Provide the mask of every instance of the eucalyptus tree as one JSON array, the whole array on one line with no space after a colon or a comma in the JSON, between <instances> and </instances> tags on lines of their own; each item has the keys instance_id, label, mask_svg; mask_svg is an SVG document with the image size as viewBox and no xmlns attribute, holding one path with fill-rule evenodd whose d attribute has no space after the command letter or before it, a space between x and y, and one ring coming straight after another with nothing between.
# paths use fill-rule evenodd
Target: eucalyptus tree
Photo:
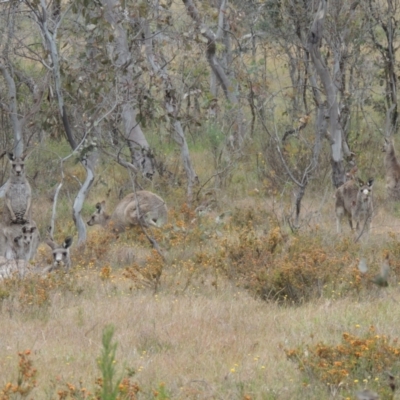
<instances>
[{"instance_id":1,"label":"eucalyptus tree","mask_svg":"<svg viewBox=\"0 0 400 400\"><path fill-rule=\"evenodd\" d=\"M228 5L228 0L222 0L219 4L217 33L205 22L196 5L192 0L182 0L189 16L194 21L194 30L204 38L206 46L205 51L205 55L210 68L221 86L225 97L233 109L234 116L233 133L228 141L232 150L239 150L243 145L246 134L246 126L243 109L240 99L240 89L224 68L218 56L218 41L223 35L219 32L223 31L226 24L224 17L225 11ZM225 54L225 60L229 59L231 55L230 52ZM229 50L229 41L224 41L228 46L225 50ZM216 92L213 86L212 91ZM189 31L193 29L188 27Z\"/></svg>"},{"instance_id":2,"label":"eucalyptus tree","mask_svg":"<svg viewBox=\"0 0 400 400\"><path fill-rule=\"evenodd\" d=\"M371 0L360 2L364 15L365 28L368 33L368 45L380 56L375 59L378 68L377 77L379 84L383 89L381 94L385 101L375 100L374 107L382 113L387 112L389 124L388 123L385 134L388 137L398 132L399 116L397 94L398 69L396 59L396 54L399 48L398 41L400 34L399 28L400 18L400 0L385 0L378 2Z\"/></svg>"}]
</instances>

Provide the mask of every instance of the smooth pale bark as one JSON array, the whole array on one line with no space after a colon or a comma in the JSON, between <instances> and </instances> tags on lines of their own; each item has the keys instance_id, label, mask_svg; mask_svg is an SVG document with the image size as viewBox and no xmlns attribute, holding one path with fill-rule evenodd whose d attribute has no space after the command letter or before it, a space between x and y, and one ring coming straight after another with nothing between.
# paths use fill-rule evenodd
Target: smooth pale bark
<instances>
[{"instance_id":1,"label":"smooth pale bark","mask_svg":"<svg viewBox=\"0 0 400 400\"><path fill-rule=\"evenodd\" d=\"M18 116L17 92L15 82L10 69L8 54L10 50L11 41L13 40L15 24L15 13L17 10L18 5L10 5L8 23L3 51L2 53L3 59L0 63L0 70L6 83L8 91L8 100L7 104L14 136L14 153L18 158L22 155L24 148L22 133L22 123Z\"/></svg>"},{"instance_id":2,"label":"smooth pale bark","mask_svg":"<svg viewBox=\"0 0 400 400\"><path fill-rule=\"evenodd\" d=\"M192 201L193 191L194 184L198 182L198 177L193 168L187 143L182 126L178 117L179 112L178 105L178 100L175 95L176 90L173 85L167 70L165 61L163 67L157 62L153 52L153 36L155 41L158 38L150 33L148 21L143 20L142 23L145 39L146 56L149 64L154 73L159 76L162 80L164 88L164 107L172 123L173 129L173 137L175 141L180 147L182 160L187 178L187 200L190 205Z\"/></svg>"},{"instance_id":3,"label":"smooth pale bark","mask_svg":"<svg viewBox=\"0 0 400 400\"><path fill-rule=\"evenodd\" d=\"M327 6L326 0L321 0L314 20L310 32L308 39L308 48L312 61L324 87L327 98L330 122L331 150L332 180L335 187L341 186L345 180L345 173L343 163L342 138L342 130L339 121L339 108L337 100L337 91L328 69L322 59L320 52L320 45L321 43Z\"/></svg>"},{"instance_id":4,"label":"smooth pale bark","mask_svg":"<svg viewBox=\"0 0 400 400\"><path fill-rule=\"evenodd\" d=\"M107 22L112 26L114 38L113 47L113 54L111 55L118 70L118 84L119 92L123 98L122 112L121 114L126 138L131 152L133 164L141 171L144 176L151 178L154 174L155 170L153 164L149 145L136 118L137 111L135 106L136 102L132 88L134 85L134 60L130 51L126 31L123 27L120 22L121 15L116 14L120 5L120 0L101 0L106 10L104 16Z\"/></svg>"},{"instance_id":5,"label":"smooth pale bark","mask_svg":"<svg viewBox=\"0 0 400 400\"><path fill-rule=\"evenodd\" d=\"M14 153L18 158L22 155L24 148L23 140L22 135L22 126L21 121L18 117L18 113L17 96L16 88L14 80L10 73L9 69L5 64L0 63L0 70L6 82L8 90L8 109L13 129L14 139Z\"/></svg>"},{"instance_id":6,"label":"smooth pale bark","mask_svg":"<svg viewBox=\"0 0 400 400\"><path fill-rule=\"evenodd\" d=\"M82 145L83 141L77 144L73 136L64 100L62 89L62 84L60 66L59 62L60 58L57 45L57 31L62 19L63 15L56 21L52 21L52 26L50 31L48 24L48 19L47 6L45 0L40 0L40 7L30 4L31 9L35 14L38 25L45 40L44 44L49 53L52 63L51 69L53 76L56 95L59 111L67 137L72 150L78 150ZM86 226L81 216L82 207L86 196L94 180L93 170L92 165L87 157L81 161L86 171L86 176L85 181L81 187L74 202L73 209L73 218L78 231L78 244L82 244L86 241L87 233Z\"/></svg>"},{"instance_id":7,"label":"smooth pale bark","mask_svg":"<svg viewBox=\"0 0 400 400\"><path fill-rule=\"evenodd\" d=\"M86 224L83 220L81 216L81 212L83 207L84 202L87 196L94 181L94 170L93 163L90 156L81 162L84 167L86 171L86 176L85 180L77 194L74 201L73 208L73 219L77 228L78 232L78 241L77 245L80 246L86 242L87 235Z\"/></svg>"}]
</instances>

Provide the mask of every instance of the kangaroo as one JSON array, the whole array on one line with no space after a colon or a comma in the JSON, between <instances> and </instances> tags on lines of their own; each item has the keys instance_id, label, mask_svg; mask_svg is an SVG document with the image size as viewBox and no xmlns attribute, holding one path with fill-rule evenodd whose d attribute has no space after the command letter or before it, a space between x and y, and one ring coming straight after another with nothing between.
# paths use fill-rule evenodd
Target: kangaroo
<instances>
[{"instance_id":1,"label":"kangaroo","mask_svg":"<svg viewBox=\"0 0 400 400\"><path fill-rule=\"evenodd\" d=\"M49 268L46 268L46 272L51 272L51 271L59 268L63 264L65 268L66 272L68 272L71 266L70 249L69 249L73 241L72 237L67 237L62 244L63 245L59 245L51 238L46 240L46 244L52 249L53 263Z\"/></svg>"},{"instance_id":2,"label":"kangaroo","mask_svg":"<svg viewBox=\"0 0 400 400\"><path fill-rule=\"evenodd\" d=\"M105 201L96 204L96 210L92 215L87 224L91 226L99 224L105 227L111 226L113 230L117 233L123 232L128 227L142 223L146 226L154 226L159 227L163 225L167 222L167 215L168 211L164 200L152 192L144 191L139 191L127 195L119 202L111 216L106 213L105 208Z\"/></svg>"},{"instance_id":3,"label":"kangaroo","mask_svg":"<svg viewBox=\"0 0 400 400\"><path fill-rule=\"evenodd\" d=\"M356 230L361 233L365 232L369 233L373 213L372 190L374 179L370 178L365 184L363 181L359 180L359 189L357 195L356 203L355 207L353 211L353 219L356 223Z\"/></svg>"},{"instance_id":4,"label":"kangaroo","mask_svg":"<svg viewBox=\"0 0 400 400\"><path fill-rule=\"evenodd\" d=\"M396 157L396 153L394 147L394 143L393 139L389 139L385 138L385 142L382 151L385 152L384 160L384 164L386 172L386 189L389 197L393 199L400 199L400 164Z\"/></svg>"},{"instance_id":5,"label":"kangaroo","mask_svg":"<svg viewBox=\"0 0 400 400\"><path fill-rule=\"evenodd\" d=\"M0 280L11 278L17 275L21 278L25 277L25 276L29 271L30 265L24 260L17 259L9 260L4 257L0 256Z\"/></svg>"},{"instance_id":6,"label":"kangaroo","mask_svg":"<svg viewBox=\"0 0 400 400\"><path fill-rule=\"evenodd\" d=\"M365 222L365 229L363 224L360 228L369 230L373 210L371 193L372 189L373 179L371 179L366 183L354 177L345 183L336 190L335 194L336 200L335 207L335 211L337 223L337 232L341 234L341 220L343 216L347 216L350 227L353 231L353 221L356 222L356 229L359 230L361 221Z\"/></svg>"},{"instance_id":7,"label":"kangaroo","mask_svg":"<svg viewBox=\"0 0 400 400\"><path fill-rule=\"evenodd\" d=\"M40 238L39 232L34 221L30 223L22 226L18 225L14 225L6 227L0 227L0 255L8 259L22 259L28 261L33 259L39 246Z\"/></svg>"},{"instance_id":8,"label":"kangaroo","mask_svg":"<svg viewBox=\"0 0 400 400\"><path fill-rule=\"evenodd\" d=\"M356 177L358 170L358 168L355 164L348 172L347 171L345 175L346 179L346 182L357 178Z\"/></svg>"},{"instance_id":9,"label":"kangaroo","mask_svg":"<svg viewBox=\"0 0 400 400\"><path fill-rule=\"evenodd\" d=\"M31 219L31 187L26 178L25 171L25 165L24 160L27 155L22 155L21 157L17 157L12 153L8 153L8 157L11 163L10 176L5 185L5 205L3 215L3 220L6 226L13 224L24 224Z\"/></svg>"}]
</instances>

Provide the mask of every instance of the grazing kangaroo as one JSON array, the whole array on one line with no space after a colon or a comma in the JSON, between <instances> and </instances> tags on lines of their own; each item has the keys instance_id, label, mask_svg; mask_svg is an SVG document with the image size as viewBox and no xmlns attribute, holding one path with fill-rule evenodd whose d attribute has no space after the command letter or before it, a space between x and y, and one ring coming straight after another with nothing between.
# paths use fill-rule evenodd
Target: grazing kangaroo
<instances>
[{"instance_id":1,"label":"grazing kangaroo","mask_svg":"<svg viewBox=\"0 0 400 400\"><path fill-rule=\"evenodd\" d=\"M46 269L46 272L50 272L53 270L58 269L63 264L67 273L71 266L70 249L69 249L73 241L72 237L67 237L62 244L63 245L59 245L51 238L45 241L47 245L52 249L53 263L50 267Z\"/></svg>"},{"instance_id":2,"label":"grazing kangaroo","mask_svg":"<svg viewBox=\"0 0 400 400\"><path fill-rule=\"evenodd\" d=\"M386 172L386 189L389 197L393 199L400 199L400 164L397 159L394 147L394 143L393 139L389 139L385 138L385 142L382 151L385 152L384 160L384 164Z\"/></svg>"},{"instance_id":3,"label":"grazing kangaroo","mask_svg":"<svg viewBox=\"0 0 400 400\"><path fill-rule=\"evenodd\" d=\"M87 224L91 226L99 224L105 227L111 226L114 231L118 233L122 232L128 227L141 224L148 226L154 226L159 227L163 225L167 222L167 217L168 211L164 200L152 192L146 191L139 191L127 195L119 202L111 216L106 213L105 208L105 201L96 204L96 210L92 215Z\"/></svg>"},{"instance_id":4,"label":"grazing kangaroo","mask_svg":"<svg viewBox=\"0 0 400 400\"><path fill-rule=\"evenodd\" d=\"M372 191L373 179L370 179L366 184L362 180L354 178L348 181L338 188L335 194L336 200L335 207L335 211L337 223L337 232L341 234L341 220L343 216L347 216L351 228L353 231L353 222L356 222L356 229L359 230L361 229L369 231L373 211L372 198Z\"/></svg>"},{"instance_id":5,"label":"grazing kangaroo","mask_svg":"<svg viewBox=\"0 0 400 400\"><path fill-rule=\"evenodd\" d=\"M17 157L12 153L8 153L8 157L11 163L10 176L5 185L5 205L3 215L3 220L6 226L13 224L24 224L31 220L31 187L26 178L25 171L25 165L24 160L27 155L22 155L21 157Z\"/></svg>"}]
</instances>

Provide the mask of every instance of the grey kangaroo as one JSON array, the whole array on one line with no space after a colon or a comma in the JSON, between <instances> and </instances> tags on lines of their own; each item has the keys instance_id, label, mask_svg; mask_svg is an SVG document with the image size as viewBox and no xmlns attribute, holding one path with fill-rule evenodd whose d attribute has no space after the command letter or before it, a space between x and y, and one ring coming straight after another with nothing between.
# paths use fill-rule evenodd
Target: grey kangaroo
<instances>
[{"instance_id":1,"label":"grey kangaroo","mask_svg":"<svg viewBox=\"0 0 400 400\"><path fill-rule=\"evenodd\" d=\"M389 139L385 138L385 142L382 151L385 153L384 158L384 163L386 175L386 188L388 196L393 199L400 199L400 164L397 158L396 153L394 147L394 143L393 139Z\"/></svg>"},{"instance_id":2,"label":"grey kangaroo","mask_svg":"<svg viewBox=\"0 0 400 400\"><path fill-rule=\"evenodd\" d=\"M33 259L36 254L40 239L40 235L38 230L34 221L31 221L29 224L21 225L4 226L0 224L0 256L4 257L7 259L22 259L28 261Z\"/></svg>"},{"instance_id":3,"label":"grey kangaroo","mask_svg":"<svg viewBox=\"0 0 400 400\"><path fill-rule=\"evenodd\" d=\"M168 212L167 207L163 199L151 192L147 191L137 191L126 196L119 202L111 216L105 212L105 201L96 204L96 210L92 215L87 224L91 226L99 224L106 228L109 227L118 233L122 232L128 227L142 223L146 226L154 226L159 227L163 225L167 222L167 216Z\"/></svg>"},{"instance_id":4,"label":"grey kangaroo","mask_svg":"<svg viewBox=\"0 0 400 400\"><path fill-rule=\"evenodd\" d=\"M63 264L67 273L71 266L70 249L69 249L73 241L72 237L67 237L61 245L57 244L52 238L46 240L46 244L52 249L53 263L50 267L46 269L46 272L50 272L53 270L58 269Z\"/></svg>"},{"instance_id":5,"label":"grey kangaroo","mask_svg":"<svg viewBox=\"0 0 400 400\"><path fill-rule=\"evenodd\" d=\"M8 157L11 165L10 176L5 186L5 205L3 215L3 220L5 225L8 226L12 224L24 224L31 220L31 205L32 193L30 185L26 178L25 171L25 164L24 160L27 155L22 155L21 157L17 157L12 153L8 153Z\"/></svg>"},{"instance_id":6,"label":"grey kangaroo","mask_svg":"<svg viewBox=\"0 0 400 400\"><path fill-rule=\"evenodd\" d=\"M364 230L367 232L369 231L373 213L372 194L373 179L371 178L365 184L361 179L353 177L353 178L345 183L336 190L335 197L336 195L335 211L337 222L337 232L341 233L341 220L343 216L347 216L351 228L353 231L353 222L355 222L357 231Z\"/></svg>"}]
</instances>

